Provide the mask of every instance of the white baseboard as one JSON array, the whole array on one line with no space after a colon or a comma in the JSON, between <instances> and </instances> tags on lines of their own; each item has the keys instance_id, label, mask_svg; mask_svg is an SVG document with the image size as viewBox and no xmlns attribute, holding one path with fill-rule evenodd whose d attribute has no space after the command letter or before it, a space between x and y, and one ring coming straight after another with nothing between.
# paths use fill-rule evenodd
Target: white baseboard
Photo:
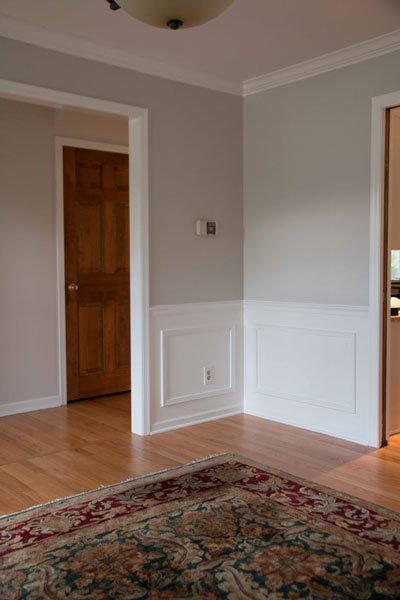
<instances>
[{"instance_id":1,"label":"white baseboard","mask_svg":"<svg viewBox=\"0 0 400 600\"><path fill-rule=\"evenodd\" d=\"M243 412L243 301L235 302L218 302L155 306L150 309L151 353L151 378L150 432L163 431ZM210 366L213 376L211 381L207 382L204 376L204 370Z\"/></svg>"},{"instance_id":2,"label":"white baseboard","mask_svg":"<svg viewBox=\"0 0 400 600\"><path fill-rule=\"evenodd\" d=\"M156 422L153 423L151 433L153 434L198 424L226 417L228 417L243 413L243 403L238 403L240 404L227 406L221 409L213 410L197 413L193 413L189 416L184 416L179 418Z\"/></svg>"},{"instance_id":3,"label":"white baseboard","mask_svg":"<svg viewBox=\"0 0 400 600\"><path fill-rule=\"evenodd\" d=\"M38 398L22 401L0 405L0 417L5 416L16 414L57 407L62 405L62 401L60 396L50 396L52 397Z\"/></svg>"},{"instance_id":4,"label":"white baseboard","mask_svg":"<svg viewBox=\"0 0 400 600\"><path fill-rule=\"evenodd\" d=\"M299 425L298 421L295 419L287 418L281 415L279 418L267 417L265 415L265 411L258 412L256 411L252 411L246 408L244 412L249 415L266 420L277 423L290 426L307 431L313 432L347 441L359 444L364 446L366 445L370 446L370 444L366 444L364 439L359 439L355 436L348 437L342 434L341 435L333 434L332 433L329 427L325 429L324 427L316 427L303 425Z\"/></svg>"}]
</instances>

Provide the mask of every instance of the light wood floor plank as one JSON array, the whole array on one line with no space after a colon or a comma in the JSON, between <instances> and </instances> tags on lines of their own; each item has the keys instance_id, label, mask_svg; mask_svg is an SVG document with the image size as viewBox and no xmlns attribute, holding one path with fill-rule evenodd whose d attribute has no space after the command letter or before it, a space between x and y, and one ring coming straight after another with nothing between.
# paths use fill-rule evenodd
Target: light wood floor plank
<instances>
[{"instance_id":1,"label":"light wood floor plank","mask_svg":"<svg viewBox=\"0 0 400 600\"><path fill-rule=\"evenodd\" d=\"M263 420L247 415L241 415L145 437L130 434L130 394L116 396L72 403L67 406L0 418L0 514L10 513L40 503L182 464L214 454L226 452L234 452L262 463L400 511L400 436L392 437L389 447L376 450L327 436Z\"/></svg>"}]
</instances>

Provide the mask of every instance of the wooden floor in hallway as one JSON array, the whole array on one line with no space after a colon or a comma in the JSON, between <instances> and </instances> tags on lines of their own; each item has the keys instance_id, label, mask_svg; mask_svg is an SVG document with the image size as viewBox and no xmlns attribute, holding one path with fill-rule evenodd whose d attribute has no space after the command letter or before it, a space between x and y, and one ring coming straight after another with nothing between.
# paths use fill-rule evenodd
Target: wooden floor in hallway
<instances>
[{"instance_id":1,"label":"wooden floor in hallway","mask_svg":"<svg viewBox=\"0 0 400 600\"><path fill-rule=\"evenodd\" d=\"M130 433L130 394L117 395L73 403L65 406L0 418L0 515L18 511L27 507L123 480L179 465L218 453L233 452L296 475L369 500L386 507L400 511L400 436L392 436L389 447L374 449L243 414L155 435L142 437Z\"/></svg>"}]
</instances>

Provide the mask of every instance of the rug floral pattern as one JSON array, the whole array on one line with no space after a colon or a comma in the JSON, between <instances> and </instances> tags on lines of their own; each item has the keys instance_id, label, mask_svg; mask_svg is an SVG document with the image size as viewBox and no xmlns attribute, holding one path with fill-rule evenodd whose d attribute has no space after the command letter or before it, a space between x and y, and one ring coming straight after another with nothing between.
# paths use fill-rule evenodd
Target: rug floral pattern
<instances>
[{"instance_id":1,"label":"rug floral pattern","mask_svg":"<svg viewBox=\"0 0 400 600\"><path fill-rule=\"evenodd\" d=\"M129 599L245 599L384 600L400 598L400 515L270 469L265 469L239 458L225 455L160 474L134 480L5 517L0 520L0 596L1 600L30 599L78 600Z\"/></svg>"}]
</instances>

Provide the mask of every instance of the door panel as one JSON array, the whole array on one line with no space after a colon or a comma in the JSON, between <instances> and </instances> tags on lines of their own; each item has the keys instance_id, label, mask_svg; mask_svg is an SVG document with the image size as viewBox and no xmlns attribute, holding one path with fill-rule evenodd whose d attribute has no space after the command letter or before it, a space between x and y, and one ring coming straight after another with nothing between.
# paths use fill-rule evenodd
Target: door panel
<instances>
[{"instance_id":1,"label":"door panel","mask_svg":"<svg viewBox=\"0 0 400 600\"><path fill-rule=\"evenodd\" d=\"M116 330L116 364L117 368L129 368L130 348L130 329L129 325L130 321L130 306L129 302L121 302L116 305L116 322L115 326Z\"/></svg>"},{"instance_id":2,"label":"door panel","mask_svg":"<svg viewBox=\"0 0 400 600\"><path fill-rule=\"evenodd\" d=\"M101 302L96 303L88 303L86 304L80 303L78 310L79 350L78 348L79 360L79 372L81 376L96 373L100 373L104 371L104 333L103 329L104 317L104 308Z\"/></svg>"},{"instance_id":3,"label":"door panel","mask_svg":"<svg viewBox=\"0 0 400 600\"><path fill-rule=\"evenodd\" d=\"M130 390L130 309L129 286L129 176L127 155L83 149L64 147L65 268L66 280L67 395L68 401L93 396ZM78 289L69 289L69 284L76 284Z\"/></svg>"},{"instance_id":4,"label":"door panel","mask_svg":"<svg viewBox=\"0 0 400 600\"><path fill-rule=\"evenodd\" d=\"M90 272L97 272L101 273L102 267L102 208L100 200L94 204L90 204L81 200L78 208L76 217L78 222L76 223L78 240L77 269L79 273Z\"/></svg>"}]
</instances>

